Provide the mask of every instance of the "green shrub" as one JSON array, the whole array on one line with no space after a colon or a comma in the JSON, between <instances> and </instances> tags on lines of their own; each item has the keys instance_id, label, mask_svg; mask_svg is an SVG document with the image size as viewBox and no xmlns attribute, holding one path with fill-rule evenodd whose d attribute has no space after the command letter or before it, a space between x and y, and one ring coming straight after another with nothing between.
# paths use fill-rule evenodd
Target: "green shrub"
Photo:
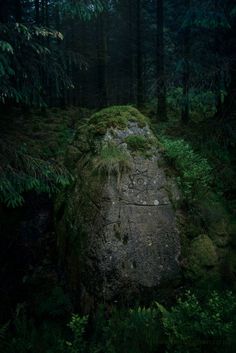
<instances>
[{"instance_id":1,"label":"green shrub","mask_svg":"<svg viewBox=\"0 0 236 353\"><path fill-rule=\"evenodd\" d=\"M169 160L174 166L179 174L179 177L177 177L178 182L182 190L185 199L189 201L194 201L201 198L203 196L209 191L212 180L212 169L207 160L207 159L202 157L192 149L190 145L181 139L176 140L172 140L164 137L161 141L164 147L164 152L166 156Z\"/></svg>"},{"instance_id":2,"label":"green shrub","mask_svg":"<svg viewBox=\"0 0 236 353\"><path fill-rule=\"evenodd\" d=\"M128 311L114 311L105 330L106 344L106 352L115 353L125 352L134 353L147 353L156 352L159 344L160 330L160 325L158 317L158 310L155 308L138 308Z\"/></svg>"},{"instance_id":3,"label":"green shrub","mask_svg":"<svg viewBox=\"0 0 236 353\"><path fill-rule=\"evenodd\" d=\"M179 299L176 305L169 311L162 310L164 330L167 338L167 351L173 353L177 353L220 352L232 352L235 341L234 335L236 331L236 304L235 297L231 292L221 295L216 292L212 292L210 296L204 302L200 302L195 295L188 292L185 299Z\"/></svg>"},{"instance_id":4,"label":"green shrub","mask_svg":"<svg viewBox=\"0 0 236 353\"><path fill-rule=\"evenodd\" d=\"M29 320L20 308L12 324L13 332L8 332L8 326L0 328L0 347L4 347L3 353L39 353L43 352L48 353L153 353L161 352L172 353L199 353L203 352L210 353L230 353L234 351L236 342L235 338L236 326L236 303L235 296L231 292L219 293L213 291L200 300L196 295L189 292L182 298L178 299L176 304L168 309L157 303L148 308L139 307L132 309L125 308L121 309L112 309L109 313L102 307L88 324L88 316L73 315L68 325L70 332L59 329L55 322L49 321L35 325L34 320ZM67 334L68 339L62 338Z\"/></svg>"},{"instance_id":5,"label":"green shrub","mask_svg":"<svg viewBox=\"0 0 236 353\"><path fill-rule=\"evenodd\" d=\"M71 341L66 341L66 347L67 347L64 352L69 353L81 353L86 352L86 348L87 344L84 335L85 337L85 332L88 321L88 317L86 316L80 317L82 316L76 315L72 315L72 319L68 325L72 332L73 336L73 340Z\"/></svg>"}]
</instances>

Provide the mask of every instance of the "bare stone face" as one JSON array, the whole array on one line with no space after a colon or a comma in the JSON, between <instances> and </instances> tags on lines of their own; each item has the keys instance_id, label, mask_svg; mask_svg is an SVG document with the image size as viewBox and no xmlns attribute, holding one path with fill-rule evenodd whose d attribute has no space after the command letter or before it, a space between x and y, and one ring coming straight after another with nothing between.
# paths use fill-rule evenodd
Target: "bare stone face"
<instances>
[{"instance_id":1,"label":"bare stone face","mask_svg":"<svg viewBox=\"0 0 236 353\"><path fill-rule=\"evenodd\" d=\"M170 198L178 196L170 195L169 181L163 169L157 165L161 157L156 147L153 151L153 157L147 158L141 155L131 155L132 161L132 168L122 175L118 185L116 177L109 178L104 187L101 198L95 202L100 206L93 223L89 227L85 266L83 278L83 286L91 295L100 296L106 301L111 301L115 298L126 296L127 291L132 297L138 296L139 288L156 288L164 281L174 278L179 271L180 240L176 224L176 216ZM153 135L148 127L142 129L133 124L125 131L117 131L114 140L120 146L125 136L133 134ZM97 287L92 284L95 277L99 279ZM105 138L110 139L109 131ZM85 276L86 272L94 275Z\"/></svg>"}]
</instances>

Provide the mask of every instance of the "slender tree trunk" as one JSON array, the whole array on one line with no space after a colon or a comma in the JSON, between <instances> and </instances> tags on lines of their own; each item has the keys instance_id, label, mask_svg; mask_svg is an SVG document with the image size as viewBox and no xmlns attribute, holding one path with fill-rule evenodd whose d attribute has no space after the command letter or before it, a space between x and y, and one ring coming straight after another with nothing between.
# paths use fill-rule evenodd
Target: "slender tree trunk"
<instances>
[{"instance_id":1,"label":"slender tree trunk","mask_svg":"<svg viewBox=\"0 0 236 353\"><path fill-rule=\"evenodd\" d=\"M183 123L186 124L188 123L190 118L189 115L189 86L190 72L189 53L189 34L186 32L184 36L183 53L183 61L184 59L183 68L183 102L181 118Z\"/></svg>"},{"instance_id":2,"label":"slender tree trunk","mask_svg":"<svg viewBox=\"0 0 236 353\"><path fill-rule=\"evenodd\" d=\"M104 107L107 106L107 73L107 59L108 55L107 50L108 50L107 46L107 42L106 21L105 14L101 14L103 15L100 15L97 21L98 37L97 47L98 55L98 97L99 102L98 102L100 107Z\"/></svg>"},{"instance_id":3,"label":"slender tree trunk","mask_svg":"<svg viewBox=\"0 0 236 353\"><path fill-rule=\"evenodd\" d=\"M124 8L124 17L126 18L128 25L127 27L128 31L128 35L127 56L127 63L128 87L127 91L128 93L127 102L132 103L134 103L135 100L134 95L134 86L135 88L134 79L135 75L134 64L135 62L134 57L135 53L134 46L134 33L133 28L134 30L133 21L133 4L132 0L128 0L128 6L127 4L126 6L127 2L123 0L124 4L123 6Z\"/></svg>"},{"instance_id":4,"label":"slender tree trunk","mask_svg":"<svg viewBox=\"0 0 236 353\"><path fill-rule=\"evenodd\" d=\"M49 26L49 5L48 0L45 0L45 23L48 28Z\"/></svg>"},{"instance_id":5,"label":"slender tree trunk","mask_svg":"<svg viewBox=\"0 0 236 353\"><path fill-rule=\"evenodd\" d=\"M41 22L44 26L45 24L45 4L46 0L41 0Z\"/></svg>"},{"instance_id":6,"label":"slender tree trunk","mask_svg":"<svg viewBox=\"0 0 236 353\"><path fill-rule=\"evenodd\" d=\"M215 115L216 117L221 119L223 111L222 110L222 106L221 87L221 73L219 59L218 61L219 56L222 56L221 49L220 51L221 47L222 40L221 33L219 30L220 25L219 20L217 16L215 16L215 25L214 42L215 62L215 80L214 84L215 96L216 114ZM218 13L219 9L218 5L218 0L214 0L215 13Z\"/></svg>"},{"instance_id":7,"label":"slender tree trunk","mask_svg":"<svg viewBox=\"0 0 236 353\"><path fill-rule=\"evenodd\" d=\"M9 16L8 9L9 5L7 4L5 0L0 0L0 22L2 23L6 23L8 20L8 14Z\"/></svg>"},{"instance_id":8,"label":"slender tree trunk","mask_svg":"<svg viewBox=\"0 0 236 353\"><path fill-rule=\"evenodd\" d=\"M37 25L39 24L40 20L40 12L39 7L40 9L39 0L35 0L35 21Z\"/></svg>"},{"instance_id":9,"label":"slender tree trunk","mask_svg":"<svg viewBox=\"0 0 236 353\"><path fill-rule=\"evenodd\" d=\"M183 85L183 100L181 118L183 124L188 124L189 120L190 120L189 109L189 100L190 78L190 28L186 26L183 30L183 45L182 43L183 49L183 77L182 81ZM185 2L185 9L187 12L190 6L190 2L191 1L187 0Z\"/></svg>"},{"instance_id":10,"label":"slender tree trunk","mask_svg":"<svg viewBox=\"0 0 236 353\"><path fill-rule=\"evenodd\" d=\"M22 7L21 0L15 0L15 16L16 22L21 22L22 18Z\"/></svg>"},{"instance_id":11,"label":"slender tree trunk","mask_svg":"<svg viewBox=\"0 0 236 353\"><path fill-rule=\"evenodd\" d=\"M136 27L136 23L134 23L135 15L135 7L134 0L129 0L129 24L130 44L130 94L130 102L135 103L133 104L137 103L136 86L136 44L135 40L136 36L136 30L135 32Z\"/></svg>"},{"instance_id":12,"label":"slender tree trunk","mask_svg":"<svg viewBox=\"0 0 236 353\"><path fill-rule=\"evenodd\" d=\"M139 107L142 106L143 102L143 90L142 71L142 47L141 28L141 0L137 0L136 15L136 20L137 40L136 48L137 64L137 104Z\"/></svg>"},{"instance_id":13,"label":"slender tree trunk","mask_svg":"<svg viewBox=\"0 0 236 353\"><path fill-rule=\"evenodd\" d=\"M167 113L166 94L166 90L165 67L165 57L164 34L164 0L157 0L156 4L157 14L157 60L157 115L157 119L163 121L167 120Z\"/></svg>"},{"instance_id":14,"label":"slender tree trunk","mask_svg":"<svg viewBox=\"0 0 236 353\"><path fill-rule=\"evenodd\" d=\"M222 105L222 120L231 124L235 124L236 116L236 22L234 17L231 21L231 26L226 31L223 39L226 43L225 52L230 59L229 68L229 73L230 81L226 89L227 94ZM228 18L230 19L230 15L235 7L235 0L230 0L226 2L226 13Z\"/></svg>"}]
</instances>

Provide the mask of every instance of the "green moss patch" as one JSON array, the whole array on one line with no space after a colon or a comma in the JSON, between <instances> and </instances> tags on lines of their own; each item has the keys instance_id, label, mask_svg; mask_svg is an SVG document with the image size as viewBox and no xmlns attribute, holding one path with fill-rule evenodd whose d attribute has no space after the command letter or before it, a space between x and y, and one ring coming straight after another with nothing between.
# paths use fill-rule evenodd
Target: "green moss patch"
<instances>
[{"instance_id":1,"label":"green moss patch","mask_svg":"<svg viewBox=\"0 0 236 353\"><path fill-rule=\"evenodd\" d=\"M145 152L149 150L153 147L155 146L155 139L149 138L145 136L139 135L131 135L127 137L126 137L124 141L126 142L129 149L134 152L135 151Z\"/></svg>"},{"instance_id":2,"label":"green moss patch","mask_svg":"<svg viewBox=\"0 0 236 353\"><path fill-rule=\"evenodd\" d=\"M89 125L94 127L95 131L99 134L105 134L108 128L113 128L124 129L128 127L128 122L137 122L139 127L145 127L148 123L148 119L143 115L136 109L131 106L111 106L113 107L106 108L92 115L89 121Z\"/></svg>"}]
</instances>

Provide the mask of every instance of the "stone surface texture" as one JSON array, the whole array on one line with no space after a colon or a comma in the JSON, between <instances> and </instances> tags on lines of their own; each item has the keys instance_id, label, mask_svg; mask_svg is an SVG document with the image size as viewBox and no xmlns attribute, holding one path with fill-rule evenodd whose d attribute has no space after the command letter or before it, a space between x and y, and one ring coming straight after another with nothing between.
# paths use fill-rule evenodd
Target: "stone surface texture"
<instances>
[{"instance_id":1,"label":"stone surface texture","mask_svg":"<svg viewBox=\"0 0 236 353\"><path fill-rule=\"evenodd\" d=\"M82 241L81 250L80 270L81 302L85 306L92 301L117 302L124 300L138 300L141 293L159 288L162 283L176 278L180 270L179 260L181 248L179 235L176 222L176 214L173 204L179 197L179 193L172 179L168 177L162 164L162 157L158 147L152 147L151 154L147 157L141 153L130 153L124 138L131 135L141 135L149 138L156 139L148 126L141 127L135 122L129 122L128 126L124 131L111 127L103 137L103 142L111 141L121 148L125 149L130 155L130 168L122 174L118 181L115 175L108 177L102 187L100 193L92 192L90 196L90 204L85 217L80 217L79 203L81 188L75 185L71 198L72 209L77 208L70 215L74 228L79 230L81 221L86 229L86 240Z\"/></svg>"}]
</instances>

